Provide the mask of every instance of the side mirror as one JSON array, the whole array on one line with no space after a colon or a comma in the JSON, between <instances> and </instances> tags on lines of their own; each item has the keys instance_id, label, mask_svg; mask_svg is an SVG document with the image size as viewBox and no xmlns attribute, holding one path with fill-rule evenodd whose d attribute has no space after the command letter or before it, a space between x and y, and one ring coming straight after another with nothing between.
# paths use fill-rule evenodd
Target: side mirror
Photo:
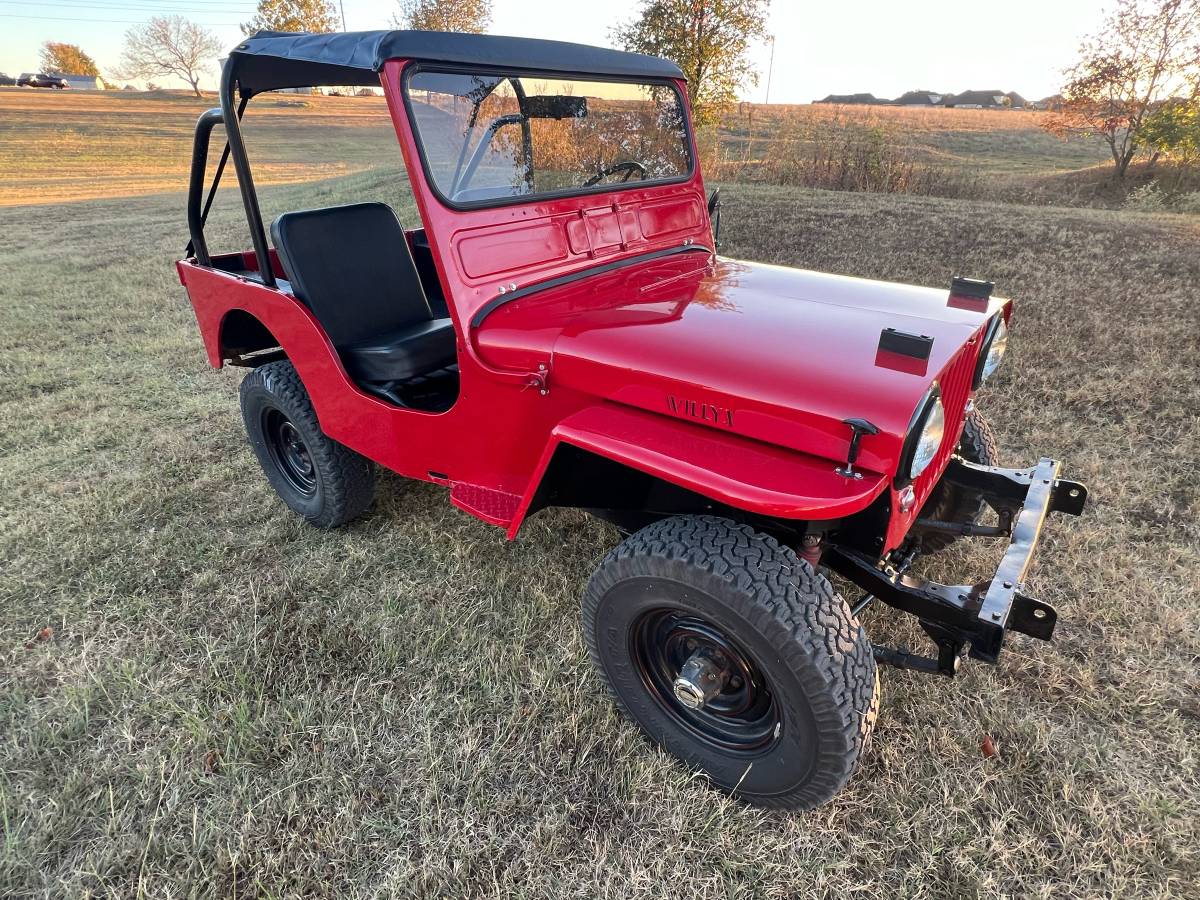
<instances>
[{"instance_id":1,"label":"side mirror","mask_svg":"<svg viewBox=\"0 0 1200 900\"><path fill-rule=\"evenodd\" d=\"M721 207L720 188L717 188L712 191L708 200L708 211L712 228L715 249L720 249Z\"/></svg>"}]
</instances>

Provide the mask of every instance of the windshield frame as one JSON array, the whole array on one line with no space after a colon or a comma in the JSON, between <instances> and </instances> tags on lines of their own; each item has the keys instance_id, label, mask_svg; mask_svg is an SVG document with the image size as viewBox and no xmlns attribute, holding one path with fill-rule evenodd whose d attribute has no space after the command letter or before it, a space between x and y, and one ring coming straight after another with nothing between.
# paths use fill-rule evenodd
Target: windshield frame
<instances>
[{"instance_id":1,"label":"windshield frame","mask_svg":"<svg viewBox=\"0 0 1200 900\"><path fill-rule=\"evenodd\" d=\"M484 66L431 64L416 62L405 67L401 80L401 94L409 129L416 147L426 182L433 194L444 207L459 211L478 210L588 196L622 191L689 183L695 176L697 171L696 146L692 127L690 106L675 80L667 78L631 78L569 72ZM571 80L668 87L675 94L682 113L688 168L682 175L633 182L603 183L588 187L582 186L549 192L464 201L453 201L443 193L433 175L411 103L409 85L412 78L421 71L448 74L485 74L514 79L543 77L558 80Z\"/></svg>"}]
</instances>

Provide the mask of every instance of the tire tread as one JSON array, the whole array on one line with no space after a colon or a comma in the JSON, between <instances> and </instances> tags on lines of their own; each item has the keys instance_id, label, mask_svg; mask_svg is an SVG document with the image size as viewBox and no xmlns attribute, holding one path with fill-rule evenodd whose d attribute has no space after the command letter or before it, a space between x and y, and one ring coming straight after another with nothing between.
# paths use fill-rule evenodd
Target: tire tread
<instances>
[{"instance_id":1,"label":"tire tread","mask_svg":"<svg viewBox=\"0 0 1200 900\"><path fill-rule=\"evenodd\" d=\"M302 433L320 477L324 501L316 514L297 509L311 524L324 528L336 528L360 516L370 505L374 496L374 469L370 460L324 434L302 380L290 360L279 360L257 367L244 378L239 389L245 426L251 442L269 480L286 502L287 498L276 481L278 477L258 446L258 426L250 420L258 412L248 409L248 396L259 388L272 399Z\"/></svg>"},{"instance_id":2,"label":"tire tread","mask_svg":"<svg viewBox=\"0 0 1200 900\"><path fill-rule=\"evenodd\" d=\"M855 770L878 715L879 696L876 668L870 642L844 600L834 592L831 583L780 542L745 525L712 516L679 516L658 521L625 540L606 556L589 584L583 606L583 629L591 658L624 712L634 718L606 677L597 646L597 609L602 595L629 572L633 561L650 559L665 569L696 568L734 589L722 599L732 598L752 626L767 637L801 682L817 724L818 755L811 779L785 794L746 798L761 806L810 809L826 801L843 788Z\"/></svg>"}]
</instances>

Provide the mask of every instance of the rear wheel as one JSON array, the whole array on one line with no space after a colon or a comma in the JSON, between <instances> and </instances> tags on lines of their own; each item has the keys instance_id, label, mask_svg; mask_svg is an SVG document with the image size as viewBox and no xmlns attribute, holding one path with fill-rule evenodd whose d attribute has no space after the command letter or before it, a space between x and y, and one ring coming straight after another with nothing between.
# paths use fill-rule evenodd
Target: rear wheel
<instances>
[{"instance_id":1,"label":"rear wheel","mask_svg":"<svg viewBox=\"0 0 1200 900\"><path fill-rule=\"evenodd\" d=\"M374 476L372 462L322 433L310 399L291 362L282 360L258 367L241 382L240 391L243 419L250 442L268 480L282 499L312 524L327 528L337 527L361 515L373 500Z\"/></svg>"},{"instance_id":2,"label":"rear wheel","mask_svg":"<svg viewBox=\"0 0 1200 900\"><path fill-rule=\"evenodd\" d=\"M871 646L863 630L829 582L789 549L749 527L711 516L666 518L643 529L612 550L591 579L583 601L583 629L592 659L622 709L654 740L683 761L704 771L715 786L755 805L808 809L828 800L845 785L855 768L878 711L878 683Z\"/></svg>"},{"instance_id":3,"label":"rear wheel","mask_svg":"<svg viewBox=\"0 0 1200 900\"><path fill-rule=\"evenodd\" d=\"M935 489L923 507L919 517L962 524L978 524L985 510L985 501L978 495L958 486L942 481ZM968 461L990 466L1000 465L996 441L990 426L977 409L972 409L966 417L962 434L955 452ZM924 531L919 534L922 552L927 554L943 550L956 540L956 535L939 531Z\"/></svg>"}]
</instances>

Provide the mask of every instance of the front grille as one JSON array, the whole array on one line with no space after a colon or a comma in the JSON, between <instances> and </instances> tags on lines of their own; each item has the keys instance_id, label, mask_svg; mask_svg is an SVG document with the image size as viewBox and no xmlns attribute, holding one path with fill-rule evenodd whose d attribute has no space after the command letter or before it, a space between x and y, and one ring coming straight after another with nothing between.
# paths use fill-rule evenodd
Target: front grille
<instances>
[{"instance_id":1,"label":"front grille","mask_svg":"<svg viewBox=\"0 0 1200 900\"><path fill-rule=\"evenodd\" d=\"M914 510L920 509L938 481L957 445L965 418L965 411L973 379L979 344L978 335L962 348L943 371L939 379L946 426L945 437L934 459L913 484L916 500Z\"/></svg>"}]
</instances>

